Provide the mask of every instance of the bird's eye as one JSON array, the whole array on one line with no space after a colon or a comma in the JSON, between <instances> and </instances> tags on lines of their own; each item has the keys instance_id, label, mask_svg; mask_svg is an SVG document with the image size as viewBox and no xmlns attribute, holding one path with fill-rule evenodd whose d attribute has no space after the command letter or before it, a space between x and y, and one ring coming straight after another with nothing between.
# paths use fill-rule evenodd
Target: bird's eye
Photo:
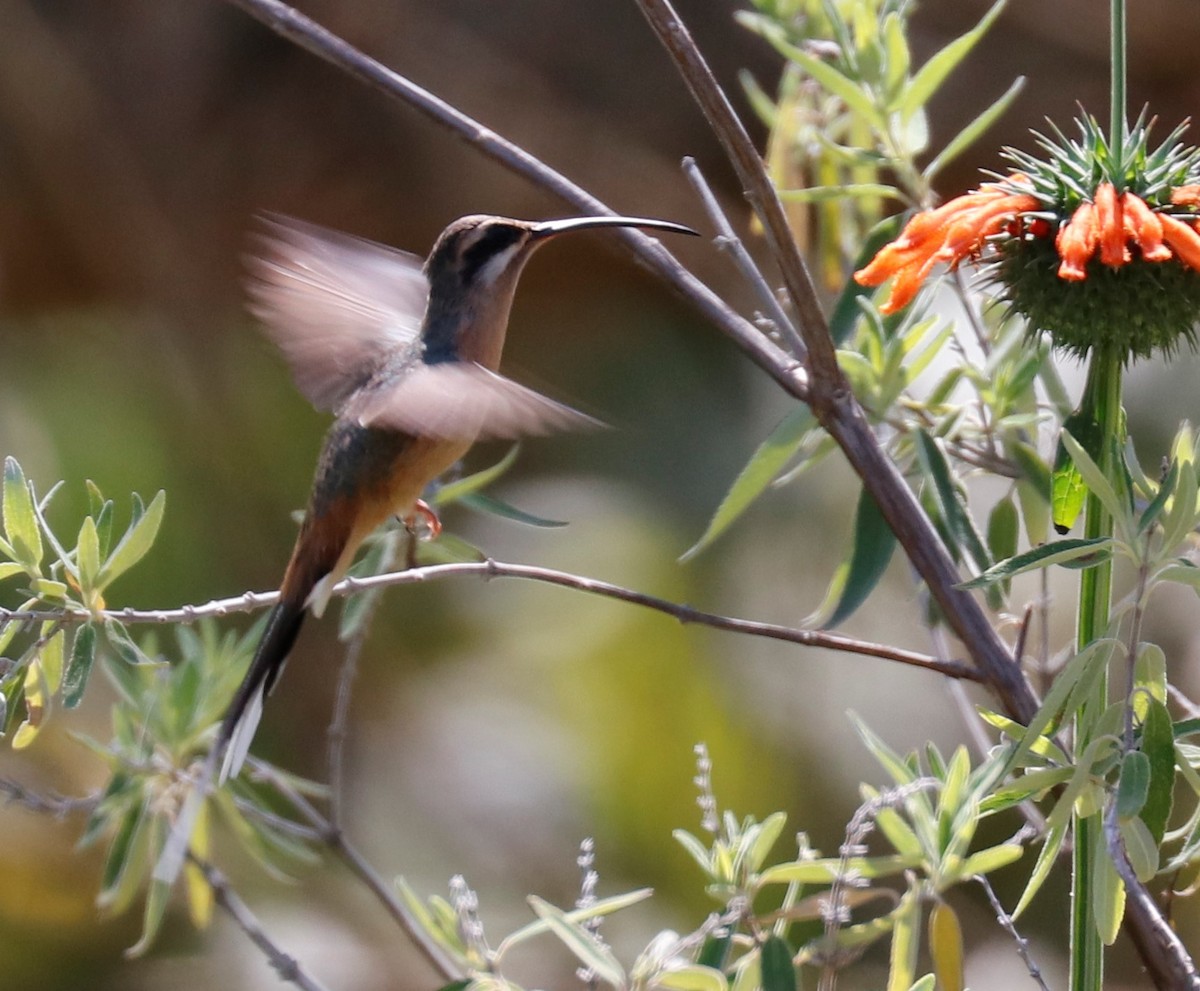
<instances>
[{"instance_id":1,"label":"bird's eye","mask_svg":"<svg viewBox=\"0 0 1200 991\"><path fill-rule=\"evenodd\" d=\"M470 281L486 263L517 242L523 236L520 229L506 225L492 225L482 230L464 250L461 257L461 270L464 281Z\"/></svg>"}]
</instances>

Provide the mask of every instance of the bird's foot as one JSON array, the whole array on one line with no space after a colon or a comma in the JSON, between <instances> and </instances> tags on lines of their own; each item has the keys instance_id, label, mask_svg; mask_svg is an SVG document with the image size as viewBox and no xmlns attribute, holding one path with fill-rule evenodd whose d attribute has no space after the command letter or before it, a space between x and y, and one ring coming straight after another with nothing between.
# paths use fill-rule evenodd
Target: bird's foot
<instances>
[{"instance_id":1,"label":"bird's foot","mask_svg":"<svg viewBox=\"0 0 1200 991\"><path fill-rule=\"evenodd\" d=\"M418 500L414 506L413 512L403 520L405 524L413 534L422 539L429 540L436 539L442 531L442 525L436 512L423 500ZM420 517L421 525L417 524Z\"/></svg>"}]
</instances>

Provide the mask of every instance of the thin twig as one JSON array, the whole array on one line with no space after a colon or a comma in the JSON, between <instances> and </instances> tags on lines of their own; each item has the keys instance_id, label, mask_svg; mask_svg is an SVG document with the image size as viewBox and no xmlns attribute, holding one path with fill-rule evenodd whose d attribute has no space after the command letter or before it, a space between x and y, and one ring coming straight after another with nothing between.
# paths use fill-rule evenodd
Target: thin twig
<instances>
[{"instance_id":1,"label":"thin twig","mask_svg":"<svg viewBox=\"0 0 1200 991\"><path fill-rule=\"evenodd\" d=\"M774 291L734 230L693 157L684 157L682 164L683 171L697 193L718 234L714 242L718 248L727 251L740 273L754 291L764 314L789 343L792 353L801 358L806 354L806 348L794 325L779 303Z\"/></svg>"},{"instance_id":2,"label":"thin twig","mask_svg":"<svg viewBox=\"0 0 1200 991\"><path fill-rule=\"evenodd\" d=\"M916 652L820 630L802 629L715 614L604 581L547 568L488 560L481 562L464 562L429 566L363 578L348 578L334 587L333 595L345 595L373 588L422 583L454 577L513 578L555 585L635 604L673 617L682 623L701 625L726 631L889 660L966 680L985 681L982 674L961 661L944 661ZM0 623L9 618L61 618L65 622L82 622L94 619L116 619L128 624L161 624L187 622L268 608L278 600L278 592L249 593L200 605L161 610L122 609L91 614L80 611L59 614L52 611L0 612Z\"/></svg>"},{"instance_id":3,"label":"thin twig","mask_svg":"<svg viewBox=\"0 0 1200 991\"><path fill-rule=\"evenodd\" d=\"M760 155L683 23L667 0L637 0L638 5L657 36L672 58L722 146L742 185L747 199L758 215L772 253L780 267L784 282L798 318L797 328L806 349L806 359L812 379L810 385L820 393L845 387L826 322L810 276L794 238L783 207L773 184L766 172ZM823 397L814 394L813 399L819 406Z\"/></svg>"},{"instance_id":4,"label":"thin twig","mask_svg":"<svg viewBox=\"0 0 1200 991\"><path fill-rule=\"evenodd\" d=\"M982 886L999 923L1009 934L1017 947L1017 951L1025 965L1030 976L1042 991L1049 991L1040 969L1029 950L1029 940L1019 934L1012 917L1004 908L987 877L983 875L976 875L975 880Z\"/></svg>"},{"instance_id":5,"label":"thin twig","mask_svg":"<svg viewBox=\"0 0 1200 991\"><path fill-rule=\"evenodd\" d=\"M447 981L456 981L464 976L460 969L396 894L393 886L380 875L346 836L344 830L339 829L296 789L287 777L276 772L274 768L251 755L247 762L255 776L277 789L320 834L321 839L349 868L375 897L442 978Z\"/></svg>"},{"instance_id":6,"label":"thin twig","mask_svg":"<svg viewBox=\"0 0 1200 991\"><path fill-rule=\"evenodd\" d=\"M55 793L43 793L35 791L20 783L9 779L0 779L0 795L5 803L19 805L31 811L58 819L62 819L78 812L92 812L100 800L99 794L76 797L62 796Z\"/></svg>"},{"instance_id":7,"label":"thin twig","mask_svg":"<svg viewBox=\"0 0 1200 991\"><path fill-rule=\"evenodd\" d=\"M228 884L223 874L212 865L189 855L190 861L200 870L213 892L216 902L229 916L255 946L259 948L282 980L306 991L327 991L326 986L306 971L296 959L282 950L267 933L256 916Z\"/></svg>"}]
</instances>

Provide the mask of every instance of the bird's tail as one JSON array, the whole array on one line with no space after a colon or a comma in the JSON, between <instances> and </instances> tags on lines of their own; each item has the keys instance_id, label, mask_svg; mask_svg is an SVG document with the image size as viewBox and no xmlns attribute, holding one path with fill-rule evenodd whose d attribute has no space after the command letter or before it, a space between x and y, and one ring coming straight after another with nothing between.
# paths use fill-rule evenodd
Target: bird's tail
<instances>
[{"instance_id":1,"label":"bird's tail","mask_svg":"<svg viewBox=\"0 0 1200 991\"><path fill-rule=\"evenodd\" d=\"M262 714L264 702L280 673L302 625L306 611L304 599L294 600L287 596L277 604L269 615L266 629L247 672L222 722L214 749L222 763L217 784L222 784L231 776L236 776L244 762Z\"/></svg>"}]
</instances>

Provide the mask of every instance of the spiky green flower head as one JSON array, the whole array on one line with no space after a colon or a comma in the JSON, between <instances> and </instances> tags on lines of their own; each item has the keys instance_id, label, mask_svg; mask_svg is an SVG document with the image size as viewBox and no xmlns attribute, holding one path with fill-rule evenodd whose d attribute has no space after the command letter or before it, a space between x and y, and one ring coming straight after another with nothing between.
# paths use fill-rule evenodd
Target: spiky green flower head
<instances>
[{"instance_id":1,"label":"spiky green flower head","mask_svg":"<svg viewBox=\"0 0 1200 991\"><path fill-rule=\"evenodd\" d=\"M1051 123L1053 137L1037 134L1044 158L1007 148L1004 155L1019 170L1002 184L1035 198L1039 208L1026 212L1000 236L992 239L999 252L990 274L1008 305L1027 319L1032 331L1047 331L1056 347L1081 357L1098 348L1126 362L1157 352L1173 353L1183 344L1196 347L1196 326L1200 318L1200 236L1194 226L1200 201L1200 151L1180 142L1187 124L1181 125L1151 151L1149 144L1150 125L1142 116L1118 150L1112 147L1093 117L1078 119L1079 139L1069 139Z\"/></svg>"}]
</instances>

